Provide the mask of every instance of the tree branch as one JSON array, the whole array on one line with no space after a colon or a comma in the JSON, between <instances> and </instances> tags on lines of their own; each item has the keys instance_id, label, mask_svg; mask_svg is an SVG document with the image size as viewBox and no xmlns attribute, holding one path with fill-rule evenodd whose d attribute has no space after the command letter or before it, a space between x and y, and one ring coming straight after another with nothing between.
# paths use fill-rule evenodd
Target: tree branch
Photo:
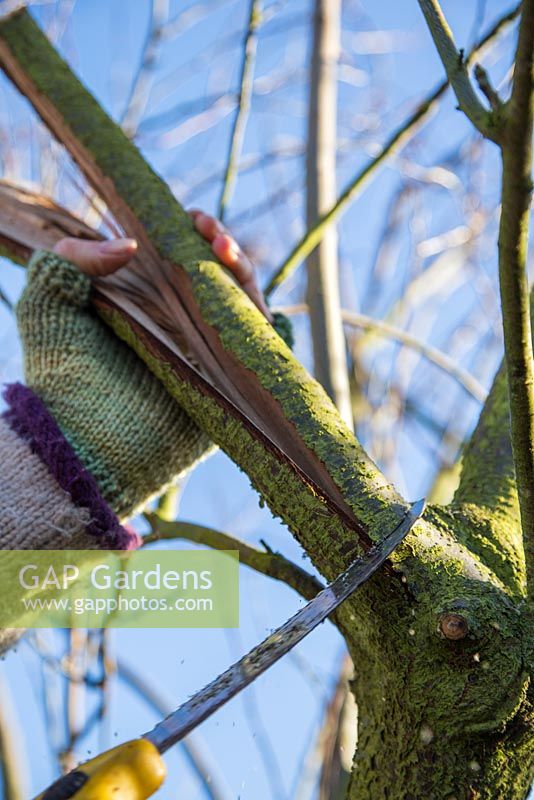
<instances>
[{"instance_id":1,"label":"tree branch","mask_svg":"<svg viewBox=\"0 0 534 800\"><path fill-rule=\"evenodd\" d=\"M151 0L151 17L142 52L139 66L131 84L130 90L121 119L122 126L128 136L133 138L137 132L138 126L146 107L149 97L151 82L150 76L156 65L165 24L168 20L169 8L169 0Z\"/></svg>"},{"instance_id":2,"label":"tree branch","mask_svg":"<svg viewBox=\"0 0 534 800\"><path fill-rule=\"evenodd\" d=\"M487 138L498 143L500 139L500 121L497 115L482 104L474 89L469 76L462 52L457 50L451 31L443 14L438 0L418 0L450 83L454 91L461 109L477 129Z\"/></svg>"},{"instance_id":3,"label":"tree branch","mask_svg":"<svg viewBox=\"0 0 534 800\"><path fill-rule=\"evenodd\" d=\"M502 182L502 206L499 236L499 271L506 364L510 402L511 438L524 541L529 595L534 600L534 368L527 271L526 266L530 201L532 189L532 146L534 90L534 0L523 0L511 99L507 105L502 146L503 167Z\"/></svg>"},{"instance_id":4,"label":"tree branch","mask_svg":"<svg viewBox=\"0 0 534 800\"><path fill-rule=\"evenodd\" d=\"M310 70L310 90L306 166L306 200L307 228L313 227L322 213L328 209L336 199L337 113L337 76L341 31L341 0L315 0ZM346 344L340 310L338 238L335 226L331 224L317 248L307 258L307 298L314 356L314 375L331 397L348 426L353 428L352 403L348 375Z\"/></svg>"},{"instance_id":5,"label":"tree branch","mask_svg":"<svg viewBox=\"0 0 534 800\"><path fill-rule=\"evenodd\" d=\"M357 539L344 511L321 494L318 486L296 478L289 466L268 440L253 438L248 422L240 417L235 408L224 399L181 359L176 358L176 353L169 350L118 307L97 296L95 300L104 316L114 313L119 330L130 331L128 342L144 355L171 392L206 429L213 438L222 437L226 451L251 477L259 474L258 465L265 465L265 475L272 480L273 508L281 508L281 516L309 552L315 564L328 576L333 576L357 554ZM0 183L0 247L7 256L22 264L27 260L33 248L50 247L64 235L100 238L97 233L51 201L29 192ZM459 549L452 536L447 540L430 525L418 524L418 542L424 542L419 559L411 559L410 566L416 580L424 586L434 577L433 565L447 563L451 557L457 564ZM369 518L378 536L394 526L382 515ZM478 574L479 566L465 550L461 556L471 574ZM253 485L259 489L265 485L264 479L253 478Z\"/></svg>"},{"instance_id":6,"label":"tree branch","mask_svg":"<svg viewBox=\"0 0 534 800\"><path fill-rule=\"evenodd\" d=\"M271 278L265 290L266 296L270 296L274 291L318 245L329 226L341 216L351 203L365 187L373 174L407 143L417 132L435 107L438 101L448 88L449 82L445 80L419 104L415 110L393 133L384 145L379 155L370 161L361 171L357 173L333 206L321 216L315 225L306 232ZM501 17L489 31L477 42L464 61L466 68L497 35L518 16L520 4Z\"/></svg>"},{"instance_id":7,"label":"tree branch","mask_svg":"<svg viewBox=\"0 0 534 800\"><path fill-rule=\"evenodd\" d=\"M261 0L250 0L250 7L248 27L243 46L243 58L239 83L240 87L238 99L238 106L232 129L228 153L227 162L219 204L218 216L222 222L225 218L227 209L234 187L238 171L238 164L242 147L246 123L250 109L253 86L254 68L257 46L257 31L261 21Z\"/></svg>"},{"instance_id":8,"label":"tree branch","mask_svg":"<svg viewBox=\"0 0 534 800\"><path fill-rule=\"evenodd\" d=\"M342 319L347 325L376 333L392 340L397 341L425 357L429 361L452 377L475 399L480 403L484 403L487 397L487 393L484 387L471 374L461 367L449 356L444 352L422 341L417 337L409 332L382 320L377 319L364 314L341 309ZM292 306L273 307L273 310L277 310L287 315L306 313L307 309L306 303Z\"/></svg>"},{"instance_id":9,"label":"tree branch","mask_svg":"<svg viewBox=\"0 0 534 800\"><path fill-rule=\"evenodd\" d=\"M11 702L11 693L2 678L0 683L0 783L5 800L27 800L29 789L27 777L29 770L26 755L23 750L21 733Z\"/></svg>"},{"instance_id":10,"label":"tree branch","mask_svg":"<svg viewBox=\"0 0 534 800\"><path fill-rule=\"evenodd\" d=\"M307 600L311 599L325 587L319 580L280 554L269 550L261 551L229 535L205 526L179 521L175 522L165 521L154 514L144 514L151 527L151 533L143 538L143 545L163 540L182 539L209 547L216 550L238 550L240 562L264 575L286 584Z\"/></svg>"},{"instance_id":11,"label":"tree branch","mask_svg":"<svg viewBox=\"0 0 534 800\"><path fill-rule=\"evenodd\" d=\"M98 285L94 301L101 315L147 363L196 422L249 474L256 488L317 558L317 566L331 575L340 571L361 542L364 547L396 525L407 507L347 429L321 388L305 371L259 311L213 259L209 247L194 230L191 220L132 144L72 74L25 11L0 22L0 62L57 137L65 145L124 231L139 240L139 260Z\"/></svg>"},{"instance_id":12,"label":"tree branch","mask_svg":"<svg viewBox=\"0 0 534 800\"><path fill-rule=\"evenodd\" d=\"M75 78L27 14L23 12L0 23L0 63L33 104L45 122L69 150L122 229L139 241L139 260L96 286L92 302L100 315L144 361L196 423L248 474L252 483L272 509L283 520L327 579L335 577L358 553L395 528L406 512L406 505L351 434L323 390L312 380L253 304L212 259L210 247L196 234L190 219L134 147ZM371 622L380 619L398 615L409 593L437 599L446 580L447 590L461 596L474 585L490 588L496 581L485 565L458 540L456 529L431 508L392 558L396 571L390 565L338 613L349 627L356 618L364 641ZM17 219L2 241L19 258L29 248ZM390 579L402 570L406 583Z\"/></svg>"}]
</instances>

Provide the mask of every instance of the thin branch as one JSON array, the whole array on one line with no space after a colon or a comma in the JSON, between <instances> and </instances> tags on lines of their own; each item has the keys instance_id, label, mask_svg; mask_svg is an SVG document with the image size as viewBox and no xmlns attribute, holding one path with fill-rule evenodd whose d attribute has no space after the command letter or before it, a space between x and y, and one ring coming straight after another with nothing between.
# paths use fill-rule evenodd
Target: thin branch
<instances>
[{"instance_id":1,"label":"thin branch","mask_svg":"<svg viewBox=\"0 0 534 800\"><path fill-rule=\"evenodd\" d=\"M498 143L500 139L500 121L497 115L483 105L479 99L472 85L462 51L457 50L451 31L443 14L438 0L418 0L422 11L451 85L457 98L459 107L482 134L487 138Z\"/></svg>"},{"instance_id":2,"label":"thin branch","mask_svg":"<svg viewBox=\"0 0 534 800\"><path fill-rule=\"evenodd\" d=\"M426 120L449 85L447 79L421 102L412 114L397 128L384 145L379 155L373 159L353 178L336 202L299 241L271 279L265 290L266 297L270 295L296 268L313 250L321 240L329 225L336 221L358 195L373 175L382 165L414 136ZM502 30L516 18L519 12L519 5L501 17L489 31L478 41L465 60L466 67Z\"/></svg>"},{"instance_id":3,"label":"thin branch","mask_svg":"<svg viewBox=\"0 0 534 800\"><path fill-rule=\"evenodd\" d=\"M193 770L201 782L206 797L210 800L229 800L231 794L224 778L220 773L217 763L211 756L199 735L195 733L190 735L179 743L183 752ZM155 686L138 673L135 669L121 659L117 663L117 673L119 678L132 689L163 718L174 710L175 704L163 694L160 688Z\"/></svg>"},{"instance_id":4,"label":"thin branch","mask_svg":"<svg viewBox=\"0 0 534 800\"><path fill-rule=\"evenodd\" d=\"M69 771L73 769L77 762L75 747L87 730L87 726L91 717L86 716L86 687L83 677L87 670L87 640L88 632L84 629L73 628L68 632L69 644L68 661L71 667L74 680L68 679L66 695L66 705L65 714L66 718L67 744L61 755L61 762L64 770Z\"/></svg>"},{"instance_id":5,"label":"thin branch","mask_svg":"<svg viewBox=\"0 0 534 800\"><path fill-rule=\"evenodd\" d=\"M169 0L151 0L151 18L142 53L139 68L132 82L130 91L121 120L122 126L128 136L133 137L137 131L140 120L145 110L149 97L151 82L151 76L156 65L158 53L162 38L165 23L168 19L169 7Z\"/></svg>"},{"instance_id":6,"label":"thin branch","mask_svg":"<svg viewBox=\"0 0 534 800\"><path fill-rule=\"evenodd\" d=\"M462 368L449 356L439 349L425 343L409 332L383 321L355 312L342 309L341 313L343 321L351 326L374 332L399 342L422 355L437 367L453 377L470 394L480 403L484 403L487 396L486 390L472 375ZM278 308L286 315L306 312L307 308L305 304Z\"/></svg>"},{"instance_id":7,"label":"thin branch","mask_svg":"<svg viewBox=\"0 0 534 800\"><path fill-rule=\"evenodd\" d=\"M316 578L281 555L268 549L264 552L257 549L229 535L207 527L184 522L169 522L162 520L153 514L144 514L153 531L143 538L144 544L152 543L161 540L182 539L209 547L216 550L238 550L240 562L262 574L284 583L295 590L308 601L324 588L323 584Z\"/></svg>"},{"instance_id":8,"label":"thin branch","mask_svg":"<svg viewBox=\"0 0 534 800\"><path fill-rule=\"evenodd\" d=\"M7 296L4 292L0 286L0 302L4 304L8 310L8 311L12 312L13 310L13 306L11 302Z\"/></svg>"},{"instance_id":9,"label":"thin branch","mask_svg":"<svg viewBox=\"0 0 534 800\"><path fill-rule=\"evenodd\" d=\"M350 656L346 654L343 659L339 676L330 699L325 710L323 724L319 734L317 745L321 756L321 767L318 800L341 800L346 797L352 766L352 756L356 747L357 711L349 683L355 671Z\"/></svg>"},{"instance_id":10,"label":"thin branch","mask_svg":"<svg viewBox=\"0 0 534 800\"><path fill-rule=\"evenodd\" d=\"M257 47L257 31L261 21L261 0L250 0L250 9L248 27L244 42L243 57L240 79L240 87L237 112L234 120L228 153L226 170L220 197L218 215L222 222L225 218L227 209L234 187L238 171L238 164L242 148L246 123L250 109L253 86L254 69Z\"/></svg>"},{"instance_id":11,"label":"thin branch","mask_svg":"<svg viewBox=\"0 0 534 800\"><path fill-rule=\"evenodd\" d=\"M340 48L341 26L341 0L316 0L313 21L313 42L310 67L310 85L306 166L306 210L308 227L314 226L321 214L336 200L337 108L337 70ZM336 227L331 225L319 245L307 258L307 298L312 339L315 376L335 403L348 427L353 428L352 407L348 375L346 345L340 313L338 239Z\"/></svg>"},{"instance_id":12,"label":"thin branch","mask_svg":"<svg viewBox=\"0 0 534 800\"><path fill-rule=\"evenodd\" d=\"M167 521L171 521L175 520L178 513L182 490L182 486L178 484L169 487L159 498L157 504L157 514L160 519Z\"/></svg>"},{"instance_id":13,"label":"thin branch","mask_svg":"<svg viewBox=\"0 0 534 800\"><path fill-rule=\"evenodd\" d=\"M494 88L487 72L480 64L476 64L474 70L474 74L478 85L481 91L485 96L490 104L491 108L496 112L500 112L504 106L498 93Z\"/></svg>"},{"instance_id":14,"label":"thin branch","mask_svg":"<svg viewBox=\"0 0 534 800\"><path fill-rule=\"evenodd\" d=\"M29 794L28 778L29 772L29 765L22 746L22 734L18 726L11 700L11 693L3 680L0 680L0 786L3 791L3 800L26 800Z\"/></svg>"},{"instance_id":15,"label":"thin branch","mask_svg":"<svg viewBox=\"0 0 534 800\"><path fill-rule=\"evenodd\" d=\"M511 438L524 542L529 595L534 600L534 370L527 269L527 254L529 213L532 185L532 150L534 90L534 0L523 0L512 92L506 111L506 118L502 147L503 166L502 185L502 206L499 236L499 272L506 364L510 402Z\"/></svg>"}]
</instances>

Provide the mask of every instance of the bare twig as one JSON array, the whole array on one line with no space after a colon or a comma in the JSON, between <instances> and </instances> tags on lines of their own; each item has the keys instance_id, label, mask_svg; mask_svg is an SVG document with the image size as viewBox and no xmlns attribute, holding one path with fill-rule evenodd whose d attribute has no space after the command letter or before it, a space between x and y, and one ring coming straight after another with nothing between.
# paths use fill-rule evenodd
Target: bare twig
<instances>
[{"instance_id":1,"label":"bare twig","mask_svg":"<svg viewBox=\"0 0 534 800\"><path fill-rule=\"evenodd\" d=\"M151 85L151 75L155 67L163 32L164 25L168 18L169 8L169 0L151 0L151 18L143 49L139 68L132 82L130 91L121 120L122 127L129 136L134 136L147 104Z\"/></svg>"},{"instance_id":2,"label":"bare twig","mask_svg":"<svg viewBox=\"0 0 534 800\"><path fill-rule=\"evenodd\" d=\"M0 289L0 302L4 304L9 311L13 311L13 306L11 302L7 296L1 288Z\"/></svg>"},{"instance_id":3,"label":"bare twig","mask_svg":"<svg viewBox=\"0 0 534 800\"><path fill-rule=\"evenodd\" d=\"M475 64L474 73L478 86L487 99L493 111L499 112L502 108L503 104L497 92L492 85L488 74L484 68L479 64Z\"/></svg>"},{"instance_id":4,"label":"bare twig","mask_svg":"<svg viewBox=\"0 0 534 800\"><path fill-rule=\"evenodd\" d=\"M83 679L87 666L87 630L74 628L68 632L70 649L68 659L74 680L68 680L66 703L66 723L68 739L66 748L61 755L62 764L66 771L73 769L76 763L74 749L87 722L86 715L86 700L85 683Z\"/></svg>"},{"instance_id":5,"label":"bare twig","mask_svg":"<svg viewBox=\"0 0 534 800\"><path fill-rule=\"evenodd\" d=\"M228 153L226 170L220 197L218 215L220 219L224 220L229 202L235 185L247 118L250 109L253 84L254 67L257 47L257 31L261 21L261 0L250 0L250 9L248 27L244 41L243 56L240 78L240 86L237 112L234 120Z\"/></svg>"},{"instance_id":6,"label":"bare twig","mask_svg":"<svg viewBox=\"0 0 534 800\"><path fill-rule=\"evenodd\" d=\"M462 51L457 50L451 31L443 14L438 0L418 0L450 83L456 95L460 108L466 115L477 129L487 138L495 142L500 140L500 129L499 118L481 103L472 85Z\"/></svg>"},{"instance_id":7,"label":"bare twig","mask_svg":"<svg viewBox=\"0 0 534 800\"><path fill-rule=\"evenodd\" d=\"M415 135L448 87L447 79L422 101L411 115L397 128L384 145L379 155L370 161L351 181L333 206L321 216L316 225L307 231L275 273L264 292L268 297L318 245L329 225L336 221L365 186L370 177L394 154ZM464 61L466 67L504 28L515 19L519 12L519 5L513 10L502 16L488 32L480 39Z\"/></svg>"},{"instance_id":8,"label":"bare twig","mask_svg":"<svg viewBox=\"0 0 534 800\"><path fill-rule=\"evenodd\" d=\"M483 386L471 375L457 364L452 358L439 349L425 343L409 332L381 320L375 319L366 315L342 309L341 313L343 321L349 325L376 333L399 342L418 352L442 370L456 379L465 390L475 398L478 402L483 403L487 397L487 393ZM277 309L288 315L307 312L307 307L303 304L292 306L285 306Z\"/></svg>"},{"instance_id":9,"label":"bare twig","mask_svg":"<svg viewBox=\"0 0 534 800\"><path fill-rule=\"evenodd\" d=\"M169 522L159 519L155 514L144 514L153 531L143 538L144 543L150 543L161 540L174 539L183 539L210 547L217 550L238 550L240 563L244 564L258 572L288 585L306 599L311 599L324 587L320 581L310 574L278 553L269 550L263 552L231 536L207 527L184 522Z\"/></svg>"},{"instance_id":10,"label":"bare twig","mask_svg":"<svg viewBox=\"0 0 534 800\"><path fill-rule=\"evenodd\" d=\"M0 774L2 779L0 783L3 790L3 796L5 800L25 800L29 795L29 788L27 778L29 774L29 767L22 746L22 737L11 702L9 690L4 681L0 679Z\"/></svg>"},{"instance_id":11,"label":"bare twig","mask_svg":"<svg viewBox=\"0 0 534 800\"><path fill-rule=\"evenodd\" d=\"M532 185L532 155L534 71L534 0L523 0L511 99L507 107L502 145L503 168L502 183L502 206L499 237L499 271L505 350L505 360L508 378L511 424L511 438L524 541L529 595L534 599L534 371L528 281L526 268L529 214Z\"/></svg>"},{"instance_id":12,"label":"bare twig","mask_svg":"<svg viewBox=\"0 0 534 800\"><path fill-rule=\"evenodd\" d=\"M342 800L346 794L352 766L352 758L356 744L354 738L357 727L357 711L350 688L349 682L353 675L354 669L350 656L346 654L343 659L338 679L335 686L334 691L325 710L323 725L319 735L318 745L322 757L322 761L318 800ZM348 732L350 732L352 741L346 742Z\"/></svg>"}]
</instances>

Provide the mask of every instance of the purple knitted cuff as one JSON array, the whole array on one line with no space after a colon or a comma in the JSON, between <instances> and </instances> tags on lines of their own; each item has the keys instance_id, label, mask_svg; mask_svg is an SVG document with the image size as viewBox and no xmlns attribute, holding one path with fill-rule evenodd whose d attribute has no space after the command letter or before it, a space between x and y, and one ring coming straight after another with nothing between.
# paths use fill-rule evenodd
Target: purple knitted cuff
<instances>
[{"instance_id":1,"label":"purple knitted cuff","mask_svg":"<svg viewBox=\"0 0 534 800\"><path fill-rule=\"evenodd\" d=\"M9 407L2 415L12 430L28 443L33 453L37 455L46 466L61 488L68 493L76 506L87 508L91 516L91 521L86 529L87 533L98 538L103 546L108 549L125 550L135 549L140 545L141 539L132 528L121 526L117 517L102 496L96 481L80 460L41 399L29 388L19 383L6 385L3 395Z\"/></svg>"}]
</instances>

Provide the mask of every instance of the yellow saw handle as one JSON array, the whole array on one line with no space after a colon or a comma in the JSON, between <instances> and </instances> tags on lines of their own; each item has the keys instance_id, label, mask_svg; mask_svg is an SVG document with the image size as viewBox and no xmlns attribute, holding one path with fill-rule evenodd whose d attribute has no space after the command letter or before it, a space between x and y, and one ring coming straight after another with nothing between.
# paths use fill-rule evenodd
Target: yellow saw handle
<instances>
[{"instance_id":1,"label":"yellow saw handle","mask_svg":"<svg viewBox=\"0 0 534 800\"><path fill-rule=\"evenodd\" d=\"M98 800L146 800L162 785L166 775L166 769L158 749L148 740L142 738L127 742L103 753L60 778L34 800L37 800Z\"/></svg>"}]
</instances>

